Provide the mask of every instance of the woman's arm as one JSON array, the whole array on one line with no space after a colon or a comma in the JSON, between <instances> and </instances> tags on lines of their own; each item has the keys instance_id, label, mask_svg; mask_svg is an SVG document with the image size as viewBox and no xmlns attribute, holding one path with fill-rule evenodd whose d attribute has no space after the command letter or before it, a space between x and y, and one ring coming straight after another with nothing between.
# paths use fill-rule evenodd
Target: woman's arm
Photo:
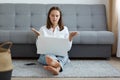
<instances>
[{"instance_id":1,"label":"woman's arm","mask_svg":"<svg viewBox=\"0 0 120 80\"><path fill-rule=\"evenodd\" d=\"M31 28L32 31L38 36L40 36L40 32L35 29L36 28Z\"/></svg>"},{"instance_id":2,"label":"woman's arm","mask_svg":"<svg viewBox=\"0 0 120 80\"><path fill-rule=\"evenodd\" d=\"M73 38L75 36L79 33L77 32L70 32L69 36L69 40L70 42Z\"/></svg>"},{"instance_id":3,"label":"woman's arm","mask_svg":"<svg viewBox=\"0 0 120 80\"><path fill-rule=\"evenodd\" d=\"M67 27L65 26L64 30L65 34L65 38L68 38L70 42L72 41L73 37L77 35L78 34L80 34L76 31L69 32Z\"/></svg>"}]
</instances>

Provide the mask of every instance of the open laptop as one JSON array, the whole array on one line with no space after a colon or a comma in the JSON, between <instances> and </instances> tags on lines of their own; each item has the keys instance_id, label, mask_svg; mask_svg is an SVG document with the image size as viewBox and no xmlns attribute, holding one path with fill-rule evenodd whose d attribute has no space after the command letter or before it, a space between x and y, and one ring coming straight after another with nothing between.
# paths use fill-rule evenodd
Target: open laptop
<instances>
[{"instance_id":1,"label":"open laptop","mask_svg":"<svg viewBox=\"0 0 120 80\"><path fill-rule=\"evenodd\" d=\"M37 40L37 53L40 54L53 54L62 56L67 54L68 52L69 49L70 51L70 43L68 39L59 38L47 37L43 37L39 36Z\"/></svg>"}]
</instances>

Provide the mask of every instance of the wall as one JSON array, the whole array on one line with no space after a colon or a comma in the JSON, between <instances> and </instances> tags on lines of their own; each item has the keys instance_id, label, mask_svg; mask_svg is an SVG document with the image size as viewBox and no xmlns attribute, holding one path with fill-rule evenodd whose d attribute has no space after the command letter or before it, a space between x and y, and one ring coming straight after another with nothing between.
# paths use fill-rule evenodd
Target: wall
<instances>
[{"instance_id":1,"label":"wall","mask_svg":"<svg viewBox=\"0 0 120 80\"><path fill-rule=\"evenodd\" d=\"M58 4L56 3L61 4L106 4L106 1L108 0L0 0L0 3L36 3L49 4L55 4L53 3Z\"/></svg>"},{"instance_id":2,"label":"wall","mask_svg":"<svg viewBox=\"0 0 120 80\"><path fill-rule=\"evenodd\" d=\"M120 57L120 5L118 3L120 3L120 0L117 0L117 5L118 15L118 38L117 51L117 57Z\"/></svg>"}]
</instances>

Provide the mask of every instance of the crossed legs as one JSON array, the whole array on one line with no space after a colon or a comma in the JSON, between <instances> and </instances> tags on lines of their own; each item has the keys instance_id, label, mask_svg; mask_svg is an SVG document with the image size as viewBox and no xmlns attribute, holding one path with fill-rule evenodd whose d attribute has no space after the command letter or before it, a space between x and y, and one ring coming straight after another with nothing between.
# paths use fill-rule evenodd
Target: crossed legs
<instances>
[{"instance_id":1,"label":"crossed legs","mask_svg":"<svg viewBox=\"0 0 120 80\"><path fill-rule=\"evenodd\" d=\"M69 58L68 55L64 56L57 56L50 54L52 55L43 54L42 53L39 57L38 61L39 63L44 65L43 69L44 68L46 70L51 72L52 74L56 75L60 74L58 73L63 71L63 69L64 65L69 62Z\"/></svg>"},{"instance_id":2,"label":"crossed legs","mask_svg":"<svg viewBox=\"0 0 120 80\"><path fill-rule=\"evenodd\" d=\"M47 66L44 66L44 69L49 71L54 75L58 75L61 68L60 63L56 60L51 58L50 56L46 55L46 60Z\"/></svg>"}]
</instances>

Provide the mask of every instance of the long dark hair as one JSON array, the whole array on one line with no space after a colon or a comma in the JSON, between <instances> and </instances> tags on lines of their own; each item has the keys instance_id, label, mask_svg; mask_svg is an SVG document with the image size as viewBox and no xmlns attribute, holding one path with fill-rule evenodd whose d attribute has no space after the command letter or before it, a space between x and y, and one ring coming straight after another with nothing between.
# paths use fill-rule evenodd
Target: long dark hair
<instances>
[{"instance_id":1,"label":"long dark hair","mask_svg":"<svg viewBox=\"0 0 120 80\"><path fill-rule=\"evenodd\" d=\"M61 32L64 28L62 17L62 13L60 9L59 8L59 7L54 6L52 7L51 7L48 13L47 18L47 22L46 26L49 30L51 28L52 24L50 20L49 16L52 10L56 10L60 12L60 18L58 22L58 25L60 29Z\"/></svg>"}]
</instances>

